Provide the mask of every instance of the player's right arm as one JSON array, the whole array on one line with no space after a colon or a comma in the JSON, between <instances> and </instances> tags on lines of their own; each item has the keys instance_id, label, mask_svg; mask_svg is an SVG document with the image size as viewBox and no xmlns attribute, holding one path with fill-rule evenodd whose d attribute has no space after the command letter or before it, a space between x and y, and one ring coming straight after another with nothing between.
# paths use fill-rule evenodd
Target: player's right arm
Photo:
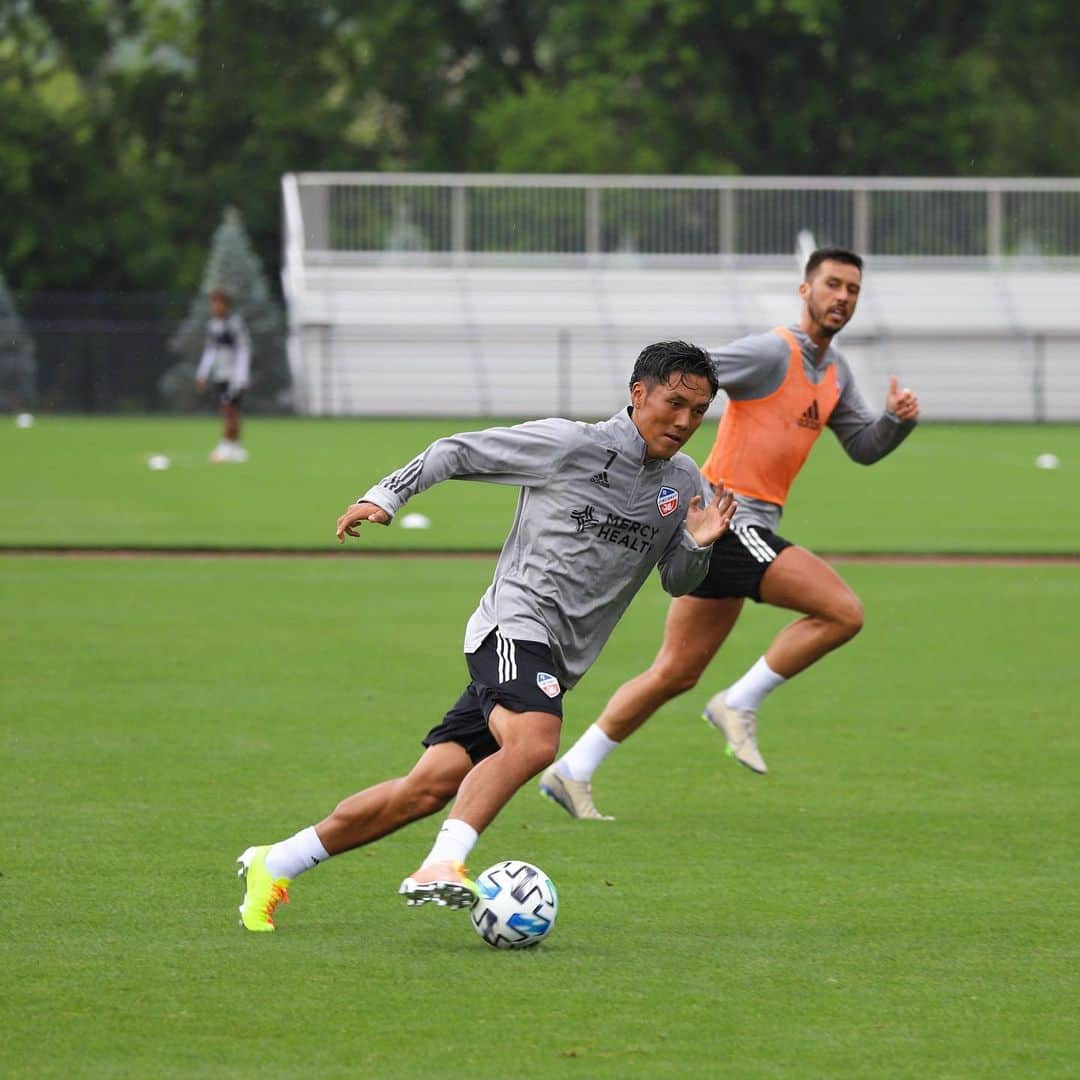
<instances>
[{"instance_id":1,"label":"player's right arm","mask_svg":"<svg viewBox=\"0 0 1080 1080\"><path fill-rule=\"evenodd\" d=\"M387 525L408 499L447 479L475 480L524 487L539 486L549 481L558 471L560 464L578 444L581 425L563 419L545 419L512 426L457 434L437 440L411 461L387 476L363 495L356 507L370 505L381 511L381 515L367 512L358 515L355 507L350 507L339 520L337 536L342 542L345 535L358 535L349 529L364 520Z\"/></svg>"},{"instance_id":2,"label":"player's right arm","mask_svg":"<svg viewBox=\"0 0 1080 1080\"><path fill-rule=\"evenodd\" d=\"M789 347L786 341L775 332L744 336L718 349L708 350L718 382L727 395L737 400L755 399L773 393L781 384L786 374L789 357Z\"/></svg>"},{"instance_id":3,"label":"player's right arm","mask_svg":"<svg viewBox=\"0 0 1080 1080\"><path fill-rule=\"evenodd\" d=\"M214 347L209 337L207 338L196 373L195 379L197 386L201 389L205 387L212 367L214 356Z\"/></svg>"}]
</instances>

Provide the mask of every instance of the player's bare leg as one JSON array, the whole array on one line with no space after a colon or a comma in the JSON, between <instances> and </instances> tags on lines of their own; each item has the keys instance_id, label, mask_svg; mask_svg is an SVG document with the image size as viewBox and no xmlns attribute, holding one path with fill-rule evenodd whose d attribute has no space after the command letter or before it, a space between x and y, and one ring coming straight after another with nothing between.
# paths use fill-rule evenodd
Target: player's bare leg
<instances>
[{"instance_id":1,"label":"player's bare leg","mask_svg":"<svg viewBox=\"0 0 1080 1080\"><path fill-rule=\"evenodd\" d=\"M224 402L221 409L224 429L224 437L231 442L238 442L240 435L240 410L234 402Z\"/></svg>"},{"instance_id":2,"label":"player's bare leg","mask_svg":"<svg viewBox=\"0 0 1080 1080\"><path fill-rule=\"evenodd\" d=\"M221 404L221 414L223 426L223 439L216 451L213 460L241 463L247 461L248 456L240 441L241 411L238 403L230 400L223 400Z\"/></svg>"},{"instance_id":3,"label":"player's bare leg","mask_svg":"<svg viewBox=\"0 0 1080 1080\"><path fill-rule=\"evenodd\" d=\"M704 717L725 734L728 754L756 773L768 772L757 743L757 712L768 693L856 635L863 625L863 607L854 592L826 562L804 548L793 546L784 549L764 573L760 589L761 601L772 606L803 612L803 617L788 625L776 636L763 656L738 680L707 703Z\"/></svg>"},{"instance_id":4,"label":"player's bare leg","mask_svg":"<svg viewBox=\"0 0 1080 1080\"><path fill-rule=\"evenodd\" d=\"M276 844L250 847L237 859L245 890L240 914L243 927L255 931L275 931L274 914L279 904L289 902L288 888L297 877L331 856L368 844L415 820L437 812L450 800L473 765L465 749L454 742L429 747L406 776L382 782L342 800L328 818Z\"/></svg>"},{"instance_id":5,"label":"player's bare leg","mask_svg":"<svg viewBox=\"0 0 1080 1080\"><path fill-rule=\"evenodd\" d=\"M863 607L857 596L829 564L805 548L792 546L782 551L766 572L761 583L761 600L769 605L802 612L804 617L787 626L778 634L764 654L765 659L771 669L783 678L791 678L831 651L854 637L863 627Z\"/></svg>"},{"instance_id":6,"label":"player's bare leg","mask_svg":"<svg viewBox=\"0 0 1080 1080\"><path fill-rule=\"evenodd\" d=\"M468 878L464 861L478 836L522 785L552 761L557 751L562 718L549 713L537 711L516 713L497 705L488 718L488 725L499 746L498 750L475 765L461 783L451 815L446 819L427 858L418 870L404 880L398 890L411 906L433 902L452 908L470 907L477 897L477 885Z\"/></svg>"},{"instance_id":7,"label":"player's bare leg","mask_svg":"<svg viewBox=\"0 0 1080 1080\"><path fill-rule=\"evenodd\" d=\"M708 599L682 595L670 603L661 647L653 662L647 670L621 686L610 699L597 721L597 726L613 741L622 742L641 726L659 708L675 697L693 688L732 630L742 609L743 598Z\"/></svg>"},{"instance_id":8,"label":"player's bare leg","mask_svg":"<svg viewBox=\"0 0 1080 1080\"><path fill-rule=\"evenodd\" d=\"M473 764L464 748L456 743L441 743L427 748L407 775L372 786L341 801L331 814L314 827L327 853L334 855L371 843L411 822L438 812L453 798Z\"/></svg>"},{"instance_id":9,"label":"player's bare leg","mask_svg":"<svg viewBox=\"0 0 1080 1080\"><path fill-rule=\"evenodd\" d=\"M500 749L477 764L461 784L453 810L453 816L467 822L479 833L488 825L519 788L553 761L557 753L562 719L550 713L537 712L515 713L501 706L495 706L489 718L489 727L500 745Z\"/></svg>"},{"instance_id":10,"label":"player's bare leg","mask_svg":"<svg viewBox=\"0 0 1080 1080\"><path fill-rule=\"evenodd\" d=\"M643 725L660 706L695 686L736 622L743 605L742 598L707 599L685 596L673 599L669 607L662 644L656 658L647 670L621 686L611 698L598 719L558 762L545 771L540 782L540 792L579 820L613 820L597 810L592 797L591 780L595 771L610 752Z\"/></svg>"}]
</instances>

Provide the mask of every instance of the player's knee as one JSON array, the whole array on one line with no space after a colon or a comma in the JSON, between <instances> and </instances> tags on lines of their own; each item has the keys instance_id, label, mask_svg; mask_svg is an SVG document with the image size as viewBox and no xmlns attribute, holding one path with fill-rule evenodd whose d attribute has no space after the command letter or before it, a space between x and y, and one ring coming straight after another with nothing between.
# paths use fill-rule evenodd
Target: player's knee
<instances>
[{"instance_id":1,"label":"player's knee","mask_svg":"<svg viewBox=\"0 0 1080 1080\"><path fill-rule=\"evenodd\" d=\"M857 635L864 626L864 608L858 598L852 594L848 597L837 608L834 615L834 620L844 641L849 640Z\"/></svg>"},{"instance_id":2,"label":"player's knee","mask_svg":"<svg viewBox=\"0 0 1080 1080\"><path fill-rule=\"evenodd\" d=\"M536 775L554 762L557 756L559 744L559 733L557 729L552 732L535 732L530 734L528 738L517 740L512 744L504 743L503 750L511 752L515 758L519 770L530 775Z\"/></svg>"},{"instance_id":3,"label":"player's knee","mask_svg":"<svg viewBox=\"0 0 1080 1080\"><path fill-rule=\"evenodd\" d=\"M450 800L449 796L439 792L429 790L416 793L412 801L412 808L415 817L426 817L443 809Z\"/></svg>"},{"instance_id":4,"label":"player's knee","mask_svg":"<svg viewBox=\"0 0 1080 1080\"><path fill-rule=\"evenodd\" d=\"M699 672L688 668L685 665L658 660L653 666L652 671L656 687L668 700L693 689L697 684L699 679Z\"/></svg>"},{"instance_id":5,"label":"player's knee","mask_svg":"<svg viewBox=\"0 0 1080 1080\"><path fill-rule=\"evenodd\" d=\"M390 798L391 805L395 808L395 815L406 821L415 820L437 812L447 805L457 791L442 777L437 775L425 776L410 775L395 781Z\"/></svg>"},{"instance_id":6,"label":"player's knee","mask_svg":"<svg viewBox=\"0 0 1080 1080\"><path fill-rule=\"evenodd\" d=\"M535 775L553 763L558 755L559 741L559 735L557 730L553 735L544 734L532 741L531 752L531 766Z\"/></svg>"},{"instance_id":7,"label":"player's knee","mask_svg":"<svg viewBox=\"0 0 1080 1080\"><path fill-rule=\"evenodd\" d=\"M422 783L404 784L399 794L400 801L410 819L424 817L437 812L446 806L455 793L435 779Z\"/></svg>"}]
</instances>

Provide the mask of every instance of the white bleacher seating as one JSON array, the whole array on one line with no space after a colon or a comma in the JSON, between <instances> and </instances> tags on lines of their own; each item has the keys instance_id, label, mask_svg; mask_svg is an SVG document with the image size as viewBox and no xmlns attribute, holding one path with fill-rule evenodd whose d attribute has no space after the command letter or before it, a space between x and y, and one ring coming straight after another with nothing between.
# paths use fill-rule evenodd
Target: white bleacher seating
<instances>
[{"instance_id":1,"label":"white bleacher seating","mask_svg":"<svg viewBox=\"0 0 1080 1080\"><path fill-rule=\"evenodd\" d=\"M708 346L797 319L799 270L793 257L789 268L656 269L618 266L568 268L407 265L394 259L377 266L311 253L304 267L290 279L289 298L293 365L299 409L316 415L427 415L513 417L555 414L588 417L606 416L626 401L626 379L639 348L652 341L677 337ZM838 344L855 369L861 389L874 408L880 404L890 372L918 390L928 420L1080 420L1080 273L1011 266L976 270L880 266L869 261L858 313Z\"/></svg>"}]
</instances>

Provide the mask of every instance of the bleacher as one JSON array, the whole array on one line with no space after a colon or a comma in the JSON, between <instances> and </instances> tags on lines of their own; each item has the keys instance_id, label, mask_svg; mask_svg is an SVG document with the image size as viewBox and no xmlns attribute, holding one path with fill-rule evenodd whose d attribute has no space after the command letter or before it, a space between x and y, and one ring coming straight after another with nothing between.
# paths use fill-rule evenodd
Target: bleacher
<instances>
[{"instance_id":1,"label":"bleacher","mask_svg":"<svg viewBox=\"0 0 1080 1080\"><path fill-rule=\"evenodd\" d=\"M313 415L434 415L508 417L553 414L586 417L605 416L625 402L627 374L639 349L650 341L679 337L709 346L797 319L800 267L794 232L787 253L597 250L529 252L472 251L448 239L444 249L352 246L329 226L325 197L321 221L306 220L296 178L293 192L286 191L287 245L285 283L290 316L292 361L299 408ZM1058 254L874 255L871 244L858 314L837 343L853 365L860 386L873 405L881 401L890 372L918 390L926 418L965 420L1077 420L1080 411L1080 259ZM426 231L413 224L413 234L438 235L430 221Z\"/></svg>"}]
</instances>

